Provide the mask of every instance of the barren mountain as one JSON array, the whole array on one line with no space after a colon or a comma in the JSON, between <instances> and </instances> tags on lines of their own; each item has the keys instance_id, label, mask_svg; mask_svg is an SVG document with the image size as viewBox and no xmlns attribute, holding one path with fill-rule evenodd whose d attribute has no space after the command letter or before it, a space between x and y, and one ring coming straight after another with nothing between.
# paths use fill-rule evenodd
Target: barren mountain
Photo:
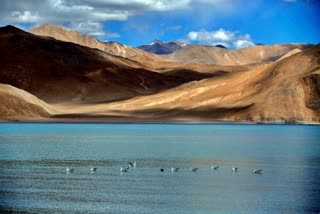
<instances>
[{"instance_id":1,"label":"barren mountain","mask_svg":"<svg viewBox=\"0 0 320 214\"><path fill-rule=\"evenodd\" d=\"M73 43L65 42L46 37L37 36L23 31L11 26L0 28L0 77L1 83L9 84L27 91L48 102L96 102L109 101L127 98L141 94L149 94L181 84L183 81L171 76L157 73L146 70L139 67L136 62L120 57L114 56L99 50L78 45Z\"/></svg>"},{"instance_id":2,"label":"barren mountain","mask_svg":"<svg viewBox=\"0 0 320 214\"><path fill-rule=\"evenodd\" d=\"M27 92L9 85L0 84L0 119L25 119L46 118L53 114L59 113L52 107L41 100Z\"/></svg>"},{"instance_id":3,"label":"barren mountain","mask_svg":"<svg viewBox=\"0 0 320 214\"><path fill-rule=\"evenodd\" d=\"M95 48L104 51L113 55L120 56L133 59L138 59L138 60L142 57L149 60L161 60L161 57L144 51L136 48L131 47L115 42L104 42L100 41L93 37L89 35L84 35L76 31L66 29L56 25L48 24L43 25L29 30L29 32L36 35L52 37L58 40L70 42L92 48Z\"/></svg>"},{"instance_id":4,"label":"barren mountain","mask_svg":"<svg viewBox=\"0 0 320 214\"><path fill-rule=\"evenodd\" d=\"M70 42L93 48L95 48L114 55L132 59L140 63L139 67L143 67L153 63L157 63L165 61L171 61L185 63L217 64L220 65L238 65L253 64L271 61L274 61L281 57L293 49L303 49L310 46L310 45L303 44L270 45L270 46L259 45L237 50L229 50L220 45L216 46L190 45L186 45L177 41L165 42L155 40L152 44L141 46L137 48L130 47L116 42L102 42L91 36L81 34L75 31L65 29L56 25L46 24L39 27L28 30L33 34L43 36L52 37L58 40ZM163 54L161 56L155 54Z\"/></svg>"},{"instance_id":5,"label":"barren mountain","mask_svg":"<svg viewBox=\"0 0 320 214\"><path fill-rule=\"evenodd\" d=\"M305 122L309 123L314 122L320 122L320 44L276 62L264 65L248 71L240 72L215 78L211 78L196 82L191 82L175 88L153 95L139 97L128 100L99 107L101 112L107 111L125 115L132 115L149 118L170 118L185 119L196 118L204 120L209 119L255 121L278 121Z\"/></svg>"},{"instance_id":6,"label":"barren mountain","mask_svg":"<svg viewBox=\"0 0 320 214\"><path fill-rule=\"evenodd\" d=\"M139 49L152 53L161 55L164 54L169 54L174 52L182 48L185 44L175 41L167 42L163 42L159 40L155 40L149 45L143 45L138 47Z\"/></svg>"},{"instance_id":7,"label":"barren mountain","mask_svg":"<svg viewBox=\"0 0 320 214\"><path fill-rule=\"evenodd\" d=\"M169 60L180 62L197 63L209 64L230 65L240 65L266 62L270 61L274 61L281 57L290 51L294 49L300 49L302 50L311 46L304 44L287 44L285 45L275 45L265 46L259 45L236 50L230 50L211 46L193 45L188 45L178 50L167 56Z\"/></svg>"},{"instance_id":8,"label":"barren mountain","mask_svg":"<svg viewBox=\"0 0 320 214\"><path fill-rule=\"evenodd\" d=\"M287 53L278 59L276 60L279 61L286 58L291 56L297 53L299 53L303 50L296 48L292 50Z\"/></svg>"},{"instance_id":9,"label":"barren mountain","mask_svg":"<svg viewBox=\"0 0 320 214\"><path fill-rule=\"evenodd\" d=\"M71 118L107 118L111 117L147 120L196 120L200 121L209 120L287 122L320 123L320 45L307 48L303 45L288 45L258 46L232 51L221 48L214 50L216 59L245 65L229 66L167 62L143 61L139 62L73 43L61 41L52 38L34 35L10 26L0 28L0 82L21 88L33 94L5 85L0 85L0 118L10 119L46 117ZM206 60L205 50L214 49L197 45ZM268 62L260 64L248 64L259 60Z\"/></svg>"}]
</instances>

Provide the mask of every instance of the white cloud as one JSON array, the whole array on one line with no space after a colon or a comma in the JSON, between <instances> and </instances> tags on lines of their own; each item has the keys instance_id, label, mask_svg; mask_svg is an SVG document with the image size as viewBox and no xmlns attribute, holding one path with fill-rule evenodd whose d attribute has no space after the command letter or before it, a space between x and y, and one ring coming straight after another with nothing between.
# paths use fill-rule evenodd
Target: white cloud
<instances>
[{"instance_id":1,"label":"white cloud","mask_svg":"<svg viewBox=\"0 0 320 214\"><path fill-rule=\"evenodd\" d=\"M146 2L146 6L147 4L149 8L149 10L160 11L176 10L177 9L185 8L189 5L190 1L191 0L161 0L146 0L140 2Z\"/></svg>"},{"instance_id":2,"label":"white cloud","mask_svg":"<svg viewBox=\"0 0 320 214\"><path fill-rule=\"evenodd\" d=\"M108 38L118 38L121 36L117 33L105 33L105 36Z\"/></svg>"},{"instance_id":3,"label":"white cloud","mask_svg":"<svg viewBox=\"0 0 320 214\"><path fill-rule=\"evenodd\" d=\"M12 22L25 23L34 23L40 21L40 18L37 12L25 11L13 11L12 13L11 11L11 16L10 18Z\"/></svg>"},{"instance_id":4,"label":"white cloud","mask_svg":"<svg viewBox=\"0 0 320 214\"><path fill-rule=\"evenodd\" d=\"M251 39L249 34L242 35L237 32L230 31L220 28L219 30L213 31L199 30L201 31L192 31L188 33L185 40L186 40L190 43L196 42L197 43L207 45L216 45L220 44L228 48L242 48L254 45L254 44Z\"/></svg>"},{"instance_id":5,"label":"white cloud","mask_svg":"<svg viewBox=\"0 0 320 214\"><path fill-rule=\"evenodd\" d=\"M93 23L101 25L104 21L113 20L124 21L128 19L128 17L150 11L157 11L161 12L192 8L195 4L207 4L211 6L214 11L223 11L239 0L155 0L28 0L1 0L0 13L0 17L1 23L18 25L23 24L30 24L36 26L46 23L58 24L75 30L79 30L83 33L94 35L102 35L103 33L102 28L91 26Z\"/></svg>"},{"instance_id":6,"label":"white cloud","mask_svg":"<svg viewBox=\"0 0 320 214\"><path fill-rule=\"evenodd\" d=\"M198 32L189 32L188 34L188 38L192 41L198 40Z\"/></svg>"},{"instance_id":7,"label":"white cloud","mask_svg":"<svg viewBox=\"0 0 320 214\"><path fill-rule=\"evenodd\" d=\"M100 22L96 22L86 21L88 22L72 23L71 23L69 27L74 30L87 34L97 36L103 36L104 34L102 24L98 23Z\"/></svg>"},{"instance_id":8,"label":"white cloud","mask_svg":"<svg viewBox=\"0 0 320 214\"><path fill-rule=\"evenodd\" d=\"M249 40L240 39L235 41L234 40L233 44L236 49L242 48L252 46L255 44L253 42Z\"/></svg>"}]
</instances>

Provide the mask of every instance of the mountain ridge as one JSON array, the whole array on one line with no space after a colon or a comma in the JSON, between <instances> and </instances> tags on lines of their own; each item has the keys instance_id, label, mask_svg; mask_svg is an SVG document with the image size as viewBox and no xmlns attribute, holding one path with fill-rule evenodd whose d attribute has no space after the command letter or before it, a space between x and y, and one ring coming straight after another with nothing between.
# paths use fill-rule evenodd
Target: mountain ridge
<instances>
[{"instance_id":1,"label":"mountain ridge","mask_svg":"<svg viewBox=\"0 0 320 214\"><path fill-rule=\"evenodd\" d=\"M188 45L166 56L168 60L172 61L181 62L186 62L204 64L234 65L242 65L256 63L260 63L274 61L278 59L290 51L297 48L302 50L306 48L313 46L309 44L283 44L279 45L275 45L265 46L253 46L245 48L234 50L230 50L216 47L212 46L194 45Z\"/></svg>"},{"instance_id":2,"label":"mountain ridge","mask_svg":"<svg viewBox=\"0 0 320 214\"><path fill-rule=\"evenodd\" d=\"M109 110L117 109L118 112L122 110L124 114L130 112L143 116L150 114L154 117L165 118L209 118L219 120L267 122L295 122L320 123L320 104L319 100L320 96L320 44L299 53L294 54L274 63L263 65L248 71L237 73L233 75L205 79L198 82L190 82L175 88L164 91L154 95L134 98L118 103L108 105Z\"/></svg>"},{"instance_id":3,"label":"mountain ridge","mask_svg":"<svg viewBox=\"0 0 320 214\"><path fill-rule=\"evenodd\" d=\"M227 121L298 123L320 123L320 44L309 47L299 44L264 46L257 46L233 51L221 48L214 48L214 53L218 60L229 60L222 54L233 53L229 57L233 63L239 60L238 65L228 65L192 64L167 61L137 61L133 59L114 55L98 49L56 39L51 37L35 35L21 30L12 26L0 27L0 95L2 102L0 106L0 119L24 120L28 118L40 118L66 120L78 118L82 120L97 118L109 120L111 118L124 118L128 121L140 120L147 121ZM173 53L179 52L185 48L194 48L191 44ZM209 48L201 45L200 50ZM250 62L254 64L245 64Z\"/></svg>"},{"instance_id":4,"label":"mountain ridge","mask_svg":"<svg viewBox=\"0 0 320 214\"><path fill-rule=\"evenodd\" d=\"M69 42L62 41L48 37L38 36L10 26L0 28L0 53L4 53L0 58L0 71L1 83L9 84L27 91L48 102L63 102L71 100L81 102L86 102L109 101L127 98L141 94L146 94L172 87L178 84L176 78L171 76L161 74L141 68L140 64L129 59L107 53L98 49L94 49ZM100 94L94 91L100 89Z\"/></svg>"},{"instance_id":5,"label":"mountain ridge","mask_svg":"<svg viewBox=\"0 0 320 214\"><path fill-rule=\"evenodd\" d=\"M163 42L157 39L155 39L151 44L147 45L143 45L136 47L139 49L152 53L160 55L163 55L172 53L180 49L184 46L187 45L177 41Z\"/></svg>"},{"instance_id":6,"label":"mountain ridge","mask_svg":"<svg viewBox=\"0 0 320 214\"><path fill-rule=\"evenodd\" d=\"M0 108L0 119L10 120L33 119L38 119L47 118L54 114L58 113L55 108L49 105L43 101L39 99L33 95L27 92L9 85L3 84L0 83L0 101L1 99Z\"/></svg>"},{"instance_id":7,"label":"mountain ridge","mask_svg":"<svg viewBox=\"0 0 320 214\"><path fill-rule=\"evenodd\" d=\"M28 30L28 32L41 36L48 36L62 41L73 42L73 43L85 46L92 48L96 48L100 50L104 51L113 55L120 56L127 58L132 58L137 57L139 60L139 57L146 57L151 60L158 60L162 59L158 56L149 53L136 48L130 47L117 42L103 42L90 35L84 35L78 32L73 30L69 30L57 25L45 24L38 27Z\"/></svg>"},{"instance_id":8,"label":"mountain ridge","mask_svg":"<svg viewBox=\"0 0 320 214\"><path fill-rule=\"evenodd\" d=\"M63 41L71 42L85 46L98 49L117 56L121 56L127 58L143 63L147 61L152 62L159 62L166 61L184 63L208 64L227 65L243 65L255 63L261 63L270 61L274 61L280 58L288 52L296 48L301 50L311 46L310 44L292 44L258 45L235 50L231 50L227 49L223 46L216 45L216 46L203 45L185 44L177 41L163 42L157 39L150 45L143 45L135 48L116 42L103 42L89 35L83 35L76 31L68 30L56 25L48 24L43 25L29 30L31 33L42 36L48 36Z\"/></svg>"}]
</instances>

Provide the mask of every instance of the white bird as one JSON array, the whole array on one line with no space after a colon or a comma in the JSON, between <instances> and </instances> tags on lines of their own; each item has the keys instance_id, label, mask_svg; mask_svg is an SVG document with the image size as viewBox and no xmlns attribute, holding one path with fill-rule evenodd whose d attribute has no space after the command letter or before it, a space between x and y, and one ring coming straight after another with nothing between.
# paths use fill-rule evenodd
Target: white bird
<instances>
[{"instance_id":1,"label":"white bird","mask_svg":"<svg viewBox=\"0 0 320 214\"><path fill-rule=\"evenodd\" d=\"M219 167L220 166L211 166L211 170L217 170Z\"/></svg>"},{"instance_id":2,"label":"white bird","mask_svg":"<svg viewBox=\"0 0 320 214\"><path fill-rule=\"evenodd\" d=\"M97 171L97 168L95 167L91 167L90 169L91 173L93 173Z\"/></svg>"},{"instance_id":3,"label":"white bird","mask_svg":"<svg viewBox=\"0 0 320 214\"><path fill-rule=\"evenodd\" d=\"M131 167L135 168L136 166L136 162L135 160L132 164L132 162L128 162L130 168L133 168Z\"/></svg>"},{"instance_id":4,"label":"white bird","mask_svg":"<svg viewBox=\"0 0 320 214\"><path fill-rule=\"evenodd\" d=\"M67 167L66 170L67 173L73 173L74 171L74 169L72 168Z\"/></svg>"},{"instance_id":5,"label":"white bird","mask_svg":"<svg viewBox=\"0 0 320 214\"><path fill-rule=\"evenodd\" d=\"M236 167L232 167L232 171L235 172L239 171L238 170L238 168Z\"/></svg>"},{"instance_id":6,"label":"white bird","mask_svg":"<svg viewBox=\"0 0 320 214\"><path fill-rule=\"evenodd\" d=\"M198 169L199 168L190 168L189 171L196 172Z\"/></svg>"},{"instance_id":7,"label":"white bird","mask_svg":"<svg viewBox=\"0 0 320 214\"><path fill-rule=\"evenodd\" d=\"M127 173L128 172L130 168L129 167L123 168L121 166L120 171L121 172L126 172Z\"/></svg>"},{"instance_id":8,"label":"white bird","mask_svg":"<svg viewBox=\"0 0 320 214\"><path fill-rule=\"evenodd\" d=\"M181 168L171 168L171 171L174 172L179 172L177 171Z\"/></svg>"},{"instance_id":9,"label":"white bird","mask_svg":"<svg viewBox=\"0 0 320 214\"><path fill-rule=\"evenodd\" d=\"M251 171L253 172L251 173L260 174L261 174L263 170L261 169L255 169Z\"/></svg>"}]
</instances>

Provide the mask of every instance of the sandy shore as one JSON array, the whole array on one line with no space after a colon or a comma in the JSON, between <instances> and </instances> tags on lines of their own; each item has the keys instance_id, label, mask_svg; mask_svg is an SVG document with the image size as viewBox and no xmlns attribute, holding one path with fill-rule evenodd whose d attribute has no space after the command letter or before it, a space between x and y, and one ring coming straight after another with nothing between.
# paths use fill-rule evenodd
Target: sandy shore
<instances>
[{"instance_id":1,"label":"sandy shore","mask_svg":"<svg viewBox=\"0 0 320 214\"><path fill-rule=\"evenodd\" d=\"M235 124L252 125L262 124L289 125L320 125L320 123L310 123L298 122L294 123L281 121L261 121L257 122L247 121L218 120L198 118L139 118L119 116L92 116L94 117L80 116L75 117L75 116L64 117L60 116L49 118L30 118L16 119L0 120L0 123L8 123L12 122L23 123L108 123L123 124L121 123L130 124Z\"/></svg>"},{"instance_id":2,"label":"sandy shore","mask_svg":"<svg viewBox=\"0 0 320 214\"><path fill-rule=\"evenodd\" d=\"M139 123L166 123L171 124L169 123L196 124L256 124L258 123L247 121L242 121L220 120L194 118L141 118L126 116L113 116L103 115L95 116L73 115L57 115L59 116L54 116L50 118L27 118L2 120L0 122L10 122L43 123L134 123L132 124Z\"/></svg>"}]
</instances>

